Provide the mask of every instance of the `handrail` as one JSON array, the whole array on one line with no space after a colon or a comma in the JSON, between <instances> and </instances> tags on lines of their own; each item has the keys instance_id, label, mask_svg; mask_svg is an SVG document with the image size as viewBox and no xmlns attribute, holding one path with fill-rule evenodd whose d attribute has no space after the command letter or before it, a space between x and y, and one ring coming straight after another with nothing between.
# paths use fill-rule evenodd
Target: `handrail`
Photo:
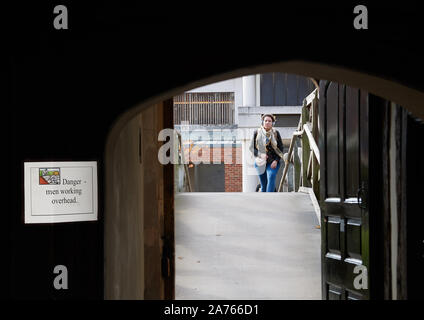
<instances>
[{"instance_id":1,"label":"handrail","mask_svg":"<svg viewBox=\"0 0 424 320\"><path fill-rule=\"evenodd\" d=\"M301 120L299 120L299 122L297 130L293 133L286 159L284 159L285 163L285 164L282 177L279 185L278 192L281 192L283 184L287 175L288 169L288 165L290 161L294 145L294 142L295 138L303 133L303 129L302 131L299 131L299 130L301 126Z\"/></svg>"},{"instance_id":2,"label":"handrail","mask_svg":"<svg viewBox=\"0 0 424 320\"><path fill-rule=\"evenodd\" d=\"M319 91L316 89L315 89L304 99L305 103L305 106L307 106L311 104L313 100L316 100L314 99L318 98Z\"/></svg>"},{"instance_id":3,"label":"handrail","mask_svg":"<svg viewBox=\"0 0 424 320\"><path fill-rule=\"evenodd\" d=\"M319 149L312 134L308 123L304 124L304 130L306 133L308 137L308 139L313 151L318 162L319 164L320 162L320 154Z\"/></svg>"},{"instance_id":4,"label":"handrail","mask_svg":"<svg viewBox=\"0 0 424 320\"><path fill-rule=\"evenodd\" d=\"M182 162L184 167L185 175L188 186L188 191L191 192L192 192L192 188L189 174L188 167L187 163L185 162L184 155L184 151L183 147L181 134L178 131L177 133L179 145L179 148Z\"/></svg>"},{"instance_id":5,"label":"handrail","mask_svg":"<svg viewBox=\"0 0 424 320\"><path fill-rule=\"evenodd\" d=\"M309 163L304 163L302 166L304 173L303 175L302 184L305 186L306 181L303 181L305 179L309 180L311 176L314 183L317 183L319 166L320 164L320 152L316 141L314 137L318 132L318 123L317 102L319 98L319 92L317 88L303 100L302 111L302 116L299 120L297 130L293 132L289 149L287 155L284 159L285 165L278 189L278 193L282 191L283 185L287 177L289 163L294 161L294 156L293 152L295 143L297 138L301 138L304 142L309 144L309 161L305 160ZM309 119L306 119L307 115L307 110L309 107ZM304 133L305 133L307 138L306 141L302 138ZM304 154L308 151L303 149ZM314 188L316 193L317 188ZM308 146L301 146L304 148Z\"/></svg>"}]
</instances>

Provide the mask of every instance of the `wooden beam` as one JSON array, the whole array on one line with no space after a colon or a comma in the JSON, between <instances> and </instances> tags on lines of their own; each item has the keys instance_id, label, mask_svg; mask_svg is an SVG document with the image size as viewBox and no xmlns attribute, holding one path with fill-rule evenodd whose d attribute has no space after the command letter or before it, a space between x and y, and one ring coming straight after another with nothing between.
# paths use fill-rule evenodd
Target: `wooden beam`
<instances>
[{"instance_id":1,"label":"wooden beam","mask_svg":"<svg viewBox=\"0 0 424 320\"><path fill-rule=\"evenodd\" d=\"M383 282L384 280L383 289L383 296L385 300L392 300L392 282L391 253L391 217L390 176L391 176L390 169L390 131L391 121L390 102L385 101L385 105L382 109L382 175L387 178L383 178L382 203L382 218L383 242Z\"/></svg>"},{"instance_id":2,"label":"wooden beam","mask_svg":"<svg viewBox=\"0 0 424 320\"><path fill-rule=\"evenodd\" d=\"M313 150L310 151L310 152L308 164L307 169L307 179L309 180L311 177L312 173L311 171L313 154Z\"/></svg>"},{"instance_id":3,"label":"wooden beam","mask_svg":"<svg viewBox=\"0 0 424 320\"><path fill-rule=\"evenodd\" d=\"M312 135L316 143L318 141L319 137L319 117L318 119L319 114L318 109L318 100L317 98L312 101L311 111L312 113L312 125L311 129Z\"/></svg>"},{"instance_id":4,"label":"wooden beam","mask_svg":"<svg viewBox=\"0 0 424 320\"><path fill-rule=\"evenodd\" d=\"M315 98L312 102L311 110L312 112L312 125L311 132L316 144L319 140L319 117L318 104L319 100L318 99L318 95L319 91L317 89L317 94ZM318 157L314 156L312 160L312 187L316 198L320 200L319 183L319 173L320 167ZM319 152L319 147L318 150Z\"/></svg>"},{"instance_id":5,"label":"wooden beam","mask_svg":"<svg viewBox=\"0 0 424 320\"><path fill-rule=\"evenodd\" d=\"M159 147L159 143L157 138L162 119L162 102L143 111L142 121L143 123L143 177L143 181L144 217L144 277L145 281L144 288L144 300L159 300L164 298L164 283L161 270L161 261L163 245L162 237L163 229L163 224L161 221L163 214L163 199L162 194L163 170L156 157L147 156L153 153L157 154Z\"/></svg>"},{"instance_id":6,"label":"wooden beam","mask_svg":"<svg viewBox=\"0 0 424 320\"><path fill-rule=\"evenodd\" d=\"M164 228L163 263L162 268L166 268L166 273L164 281L164 298L167 300L175 300L175 236L174 229L175 231L174 212L174 164L169 163L163 166L163 214ZM169 99L163 102L163 128L172 128L173 124L173 99Z\"/></svg>"},{"instance_id":7,"label":"wooden beam","mask_svg":"<svg viewBox=\"0 0 424 320\"><path fill-rule=\"evenodd\" d=\"M293 158L294 168L294 190L296 193L299 189L301 185L301 158L299 154L299 147L298 149L299 140L296 140L296 148L293 154L294 160Z\"/></svg>"},{"instance_id":8,"label":"wooden beam","mask_svg":"<svg viewBox=\"0 0 424 320\"><path fill-rule=\"evenodd\" d=\"M289 150L287 156L287 161L286 161L282 176L280 181L279 186L277 191L280 192L282 191L283 185L287 175L288 169L288 164L290 163L292 156L293 148L295 143L296 135L293 135L290 142ZM298 131L301 126L301 122L299 120L298 129Z\"/></svg>"},{"instance_id":9,"label":"wooden beam","mask_svg":"<svg viewBox=\"0 0 424 320\"><path fill-rule=\"evenodd\" d=\"M188 165L185 160L185 156L184 154L185 152L184 147L182 143L182 139L181 134L177 132L179 144L181 152L181 157L184 168L185 175L185 179L188 189L189 192L192 192L192 187L189 173L188 169ZM191 145L190 148L189 153L190 155L191 149Z\"/></svg>"},{"instance_id":10,"label":"wooden beam","mask_svg":"<svg viewBox=\"0 0 424 320\"><path fill-rule=\"evenodd\" d=\"M314 139L310 130L308 122L303 125L304 130L306 133L309 141L308 142L308 143L314 152L315 155L318 162L319 164L320 162L320 154L319 149Z\"/></svg>"},{"instance_id":11,"label":"wooden beam","mask_svg":"<svg viewBox=\"0 0 424 320\"><path fill-rule=\"evenodd\" d=\"M400 107L398 107L396 117L396 168L397 194L398 230L398 245L397 268L397 300L408 300L407 289L407 231L407 183L406 179L407 173L406 167L407 161L406 157L407 151L406 147L407 126L407 111Z\"/></svg>"},{"instance_id":12,"label":"wooden beam","mask_svg":"<svg viewBox=\"0 0 424 320\"><path fill-rule=\"evenodd\" d=\"M312 188L316 198L319 199L320 197L319 186L320 188L319 181L319 169L320 167L316 158L317 157L313 157L312 162Z\"/></svg>"},{"instance_id":13,"label":"wooden beam","mask_svg":"<svg viewBox=\"0 0 424 320\"><path fill-rule=\"evenodd\" d=\"M309 162L310 150L309 137L306 135L302 135L302 161L301 165L302 169L302 186L307 187L311 187L307 177L307 167ZM304 103L302 110L302 117L301 115L302 126L306 132L307 125L306 125L309 118L309 111L305 104L306 100L305 98Z\"/></svg>"},{"instance_id":14,"label":"wooden beam","mask_svg":"<svg viewBox=\"0 0 424 320\"><path fill-rule=\"evenodd\" d=\"M317 94L318 90L316 89L304 99L304 103L306 107L307 106L311 104L313 100L315 100L317 98Z\"/></svg>"}]
</instances>

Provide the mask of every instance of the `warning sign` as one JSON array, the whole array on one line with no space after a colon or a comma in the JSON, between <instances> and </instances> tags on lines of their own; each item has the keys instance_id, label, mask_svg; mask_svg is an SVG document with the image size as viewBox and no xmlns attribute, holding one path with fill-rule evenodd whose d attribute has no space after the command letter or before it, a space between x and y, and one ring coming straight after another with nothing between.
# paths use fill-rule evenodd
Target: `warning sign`
<instances>
[{"instance_id":1,"label":"warning sign","mask_svg":"<svg viewBox=\"0 0 424 320\"><path fill-rule=\"evenodd\" d=\"M51 223L64 222L87 221L97 220L97 161L89 161L87 162L24 162L25 213L25 223Z\"/></svg>"}]
</instances>

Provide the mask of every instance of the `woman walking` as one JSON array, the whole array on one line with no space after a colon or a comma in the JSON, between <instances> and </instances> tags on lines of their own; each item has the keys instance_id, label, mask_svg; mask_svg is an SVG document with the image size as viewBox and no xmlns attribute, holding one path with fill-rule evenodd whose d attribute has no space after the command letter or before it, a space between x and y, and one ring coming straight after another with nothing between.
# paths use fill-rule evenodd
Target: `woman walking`
<instances>
[{"instance_id":1,"label":"woman walking","mask_svg":"<svg viewBox=\"0 0 424 320\"><path fill-rule=\"evenodd\" d=\"M258 173L261 185L261 192L275 192L275 182L278 171L280 167L280 160L283 159L283 144L279 131L273 128L275 122L275 116L271 114L265 114L261 116L262 122L260 128L254 131L253 139L251 140L250 149L255 158L255 163L254 165Z\"/></svg>"}]
</instances>

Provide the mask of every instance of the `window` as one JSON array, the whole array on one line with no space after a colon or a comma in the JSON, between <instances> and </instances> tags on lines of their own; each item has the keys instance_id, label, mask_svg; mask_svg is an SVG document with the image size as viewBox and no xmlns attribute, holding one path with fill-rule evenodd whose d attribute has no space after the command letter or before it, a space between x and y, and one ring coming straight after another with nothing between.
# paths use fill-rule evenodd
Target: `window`
<instances>
[{"instance_id":1,"label":"window","mask_svg":"<svg viewBox=\"0 0 424 320\"><path fill-rule=\"evenodd\" d=\"M315 88L314 84L309 78L291 74L281 73L266 73L260 75L260 94L261 106L298 106L302 105L303 99L311 93Z\"/></svg>"},{"instance_id":2,"label":"window","mask_svg":"<svg viewBox=\"0 0 424 320\"><path fill-rule=\"evenodd\" d=\"M229 125L234 124L234 92L214 92L210 93L186 93L174 97L174 124L181 124L182 121L188 121L189 124L212 125Z\"/></svg>"}]
</instances>

